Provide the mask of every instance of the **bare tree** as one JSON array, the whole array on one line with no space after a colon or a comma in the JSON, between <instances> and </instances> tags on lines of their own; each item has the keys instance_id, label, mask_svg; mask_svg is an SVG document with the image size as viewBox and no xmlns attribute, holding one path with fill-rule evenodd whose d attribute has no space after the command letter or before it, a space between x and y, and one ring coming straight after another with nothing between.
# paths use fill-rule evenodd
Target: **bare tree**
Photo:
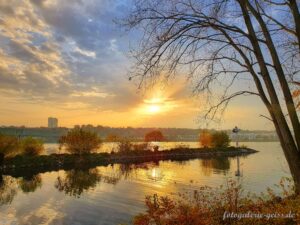
<instances>
[{"instance_id":1,"label":"bare tree","mask_svg":"<svg viewBox=\"0 0 300 225\"><path fill-rule=\"evenodd\" d=\"M140 86L148 80L164 74L165 78L178 74L185 74L196 81L195 90L206 94L215 98L215 94L222 92L216 104L210 105L210 109L206 112L206 117L211 119L215 117L216 113L225 109L232 98L243 95L254 95L259 97L267 108L269 115L269 119L273 122L294 179L297 193L300 193L300 125L290 86L295 80L299 74L300 32L300 25L299 6L295 0L202 0L135 0L133 9L128 17L124 20L125 25L130 29L138 28L143 30L143 36L139 46L134 53L136 61L132 78L140 78ZM249 88L233 91L233 85L240 79L250 79L256 89ZM284 97L283 101L279 100L281 95Z\"/></svg>"}]
</instances>

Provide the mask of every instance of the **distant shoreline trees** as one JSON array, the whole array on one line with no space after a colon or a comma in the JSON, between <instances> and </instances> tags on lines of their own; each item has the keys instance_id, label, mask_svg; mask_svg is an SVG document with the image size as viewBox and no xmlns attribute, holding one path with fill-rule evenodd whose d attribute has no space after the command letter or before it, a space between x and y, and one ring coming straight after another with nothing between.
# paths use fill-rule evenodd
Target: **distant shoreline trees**
<instances>
[{"instance_id":1,"label":"distant shoreline trees","mask_svg":"<svg viewBox=\"0 0 300 225\"><path fill-rule=\"evenodd\" d=\"M153 130L155 131L152 131L146 134L145 137L145 142L160 142L165 141L165 137L163 136L162 132L158 130Z\"/></svg>"}]
</instances>

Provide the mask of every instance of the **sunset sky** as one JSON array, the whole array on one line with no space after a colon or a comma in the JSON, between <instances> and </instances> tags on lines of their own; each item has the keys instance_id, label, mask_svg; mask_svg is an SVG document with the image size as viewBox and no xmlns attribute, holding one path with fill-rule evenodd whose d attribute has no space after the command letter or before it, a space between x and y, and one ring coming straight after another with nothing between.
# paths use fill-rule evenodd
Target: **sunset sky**
<instances>
[{"instance_id":1,"label":"sunset sky","mask_svg":"<svg viewBox=\"0 0 300 225\"><path fill-rule=\"evenodd\" d=\"M168 85L159 84L148 90L138 90L134 82L128 80L128 72L132 64L132 60L129 56L129 49L137 44L140 36L139 31L128 33L113 21L121 18L130 6L129 1L121 0L40 0L0 0L0 102L0 125L46 126L48 116L58 117L60 126L71 127L76 124L87 124L113 126L154 127L186 127L191 128L206 127L205 123L198 118L204 108L202 96L193 96L191 90L193 85L186 81L184 74L170 81ZM222 123L211 123L210 127L226 129L237 125L243 129L273 129L272 124L258 115L266 113L264 108L258 97L240 97L232 102L224 116Z\"/></svg>"}]
</instances>

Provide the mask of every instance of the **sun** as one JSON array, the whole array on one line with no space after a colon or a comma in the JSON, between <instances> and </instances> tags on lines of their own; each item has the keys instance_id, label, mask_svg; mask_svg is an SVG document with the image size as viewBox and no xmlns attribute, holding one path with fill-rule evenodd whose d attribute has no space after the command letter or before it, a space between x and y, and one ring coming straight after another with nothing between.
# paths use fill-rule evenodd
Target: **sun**
<instances>
[{"instance_id":1,"label":"sun","mask_svg":"<svg viewBox=\"0 0 300 225\"><path fill-rule=\"evenodd\" d=\"M161 106L160 106L156 104L151 104L153 105L149 105L147 111L148 109L148 112L153 114L156 113L160 112L161 110Z\"/></svg>"},{"instance_id":2,"label":"sun","mask_svg":"<svg viewBox=\"0 0 300 225\"><path fill-rule=\"evenodd\" d=\"M176 105L173 101L166 97L157 96L157 94L155 97L149 98L144 99L142 104L139 105L137 109L141 114L149 115L152 116L161 114L161 115L168 111L172 110Z\"/></svg>"}]
</instances>

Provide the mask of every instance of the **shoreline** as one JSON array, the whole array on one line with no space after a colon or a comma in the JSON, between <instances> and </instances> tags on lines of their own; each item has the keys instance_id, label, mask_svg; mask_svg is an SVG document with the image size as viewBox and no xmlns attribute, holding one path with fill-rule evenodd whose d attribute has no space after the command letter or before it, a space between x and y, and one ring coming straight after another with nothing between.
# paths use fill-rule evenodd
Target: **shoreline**
<instances>
[{"instance_id":1,"label":"shoreline","mask_svg":"<svg viewBox=\"0 0 300 225\"><path fill-rule=\"evenodd\" d=\"M223 157L248 156L246 155L257 153L258 151L248 148L226 147L228 148L175 148L156 152L148 150L140 151L133 151L125 153L91 153L82 155L72 154L57 154L33 156L16 156L12 158L5 159L2 167L0 167L0 174L7 175L18 176L18 174L31 173L37 174L38 173L55 171L60 170L68 170L76 168L92 168L98 166L106 166L110 164L130 164L162 161L167 160L181 161L199 158L205 159Z\"/></svg>"}]
</instances>

